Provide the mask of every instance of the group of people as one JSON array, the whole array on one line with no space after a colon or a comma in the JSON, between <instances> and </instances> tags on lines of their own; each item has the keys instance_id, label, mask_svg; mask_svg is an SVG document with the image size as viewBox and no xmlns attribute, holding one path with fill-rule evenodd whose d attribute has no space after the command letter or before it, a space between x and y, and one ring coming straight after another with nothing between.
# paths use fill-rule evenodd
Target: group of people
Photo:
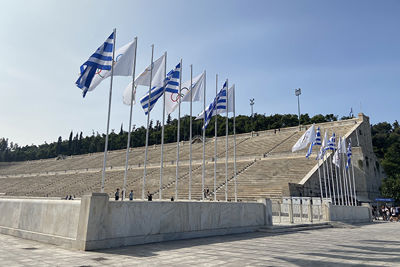
<instances>
[{"instance_id":1,"label":"group of people","mask_svg":"<svg viewBox=\"0 0 400 267\"><path fill-rule=\"evenodd\" d=\"M399 222L400 220L400 207L397 207L393 206L389 207L386 205L382 205L379 209L377 206L373 206L372 210L373 216L375 220L379 220L381 218L385 221L395 221Z\"/></svg>"},{"instance_id":2,"label":"group of people","mask_svg":"<svg viewBox=\"0 0 400 267\"><path fill-rule=\"evenodd\" d=\"M117 188L115 193L114 196L116 201L118 201L120 198L120 192L119 188ZM128 197L129 197L129 200L132 201L133 199L133 190L131 190ZM124 195L124 190L122 190L121 195L121 200L122 202L124 197L125 193Z\"/></svg>"},{"instance_id":3,"label":"group of people","mask_svg":"<svg viewBox=\"0 0 400 267\"><path fill-rule=\"evenodd\" d=\"M115 193L114 196L116 201L117 201L121 198L121 201L123 201L124 194L124 190L122 190L121 194L120 192L119 188L117 188ZM153 194L151 194L148 190L147 195L147 197L148 201L152 201ZM133 191L132 189L129 194L129 200L132 201L134 196ZM171 197L171 201L174 201L174 197ZM121 195L121 197L119 196Z\"/></svg>"}]
</instances>

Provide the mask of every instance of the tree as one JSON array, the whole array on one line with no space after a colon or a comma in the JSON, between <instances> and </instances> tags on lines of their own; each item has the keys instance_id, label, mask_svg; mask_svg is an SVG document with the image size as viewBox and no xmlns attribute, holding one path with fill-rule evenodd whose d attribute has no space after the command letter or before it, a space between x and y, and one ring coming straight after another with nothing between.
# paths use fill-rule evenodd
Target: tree
<instances>
[{"instance_id":1,"label":"tree","mask_svg":"<svg viewBox=\"0 0 400 267\"><path fill-rule=\"evenodd\" d=\"M383 197L392 198L396 200L398 203L400 200L400 176L398 173L395 177L391 177L387 178L382 181L381 192L381 193Z\"/></svg>"}]
</instances>

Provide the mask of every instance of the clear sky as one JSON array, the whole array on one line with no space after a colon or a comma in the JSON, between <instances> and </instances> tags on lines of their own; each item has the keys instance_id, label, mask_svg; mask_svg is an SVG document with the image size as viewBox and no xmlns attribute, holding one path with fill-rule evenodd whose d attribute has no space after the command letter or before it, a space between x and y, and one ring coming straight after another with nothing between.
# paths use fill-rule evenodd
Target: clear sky
<instances>
[{"instance_id":1,"label":"clear sky","mask_svg":"<svg viewBox=\"0 0 400 267\"><path fill-rule=\"evenodd\" d=\"M268 115L278 113L297 113L297 100L294 94L294 88L302 88L301 111L310 115L333 113L340 116L348 115L352 106L355 114L361 111L370 117L372 123L399 120L400 80L400 1L342 1L226 0L113 1L38 1L2 1L0 12L0 48L2 55L0 74L0 137L5 137L21 145L56 141L60 134L65 140L71 131L83 131L84 135L91 135L92 130L104 133L106 128L109 80L105 81L83 99L80 90L75 85L80 66L110 34L113 28L117 28L117 48L138 37L137 72L141 72L150 62L151 44L155 44L155 57L159 57L164 51L168 52L168 69L172 68L183 58L183 81L190 78L189 65L193 64L195 76L206 68L207 72L207 101L211 101L215 92L215 74L219 74L221 88L223 79L229 78L230 84L236 83L237 114L250 114L249 98L255 98L254 112ZM110 128L119 131L122 122L127 130L129 115L129 107L122 104L122 92L132 78L116 76L113 91ZM135 105L133 123L137 126L145 125L146 118L140 106ZM156 105L152 117L153 121L162 119L161 102ZM199 113L203 103L194 103L194 113ZM143 96L148 88L139 87L138 97ZM182 106L183 115L189 113L189 104ZM178 117L175 110L172 117Z\"/></svg>"}]
</instances>

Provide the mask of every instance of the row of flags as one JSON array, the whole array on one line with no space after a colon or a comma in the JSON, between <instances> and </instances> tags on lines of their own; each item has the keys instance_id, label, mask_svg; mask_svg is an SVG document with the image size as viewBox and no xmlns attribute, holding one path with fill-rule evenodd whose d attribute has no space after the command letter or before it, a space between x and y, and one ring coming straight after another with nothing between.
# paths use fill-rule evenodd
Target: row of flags
<instances>
[{"instance_id":1,"label":"row of flags","mask_svg":"<svg viewBox=\"0 0 400 267\"><path fill-rule=\"evenodd\" d=\"M352 166L351 160L352 156L351 138L347 144L345 137L339 137L337 144L336 143L336 136L334 132L329 139L326 131L323 139L321 139L321 132L319 126L316 131L314 123L300 138L292 148L292 152L295 152L304 149L308 146L308 149L306 154L306 158L310 158L314 146L319 145L320 149L317 154L316 160L318 160L318 171L320 182L321 197L323 197L321 175L319 161L323 159L323 165L325 181L325 197L328 198L328 189L329 191L329 198L331 198L331 185L335 203L337 200L339 204L350 204L355 202L356 196L354 173L354 168L353 171L353 190L351 189L352 185L350 179L351 175L348 167ZM325 167L325 154L329 151L334 154L331 160L331 184L329 181L329 165ZM335 199L335 186L333 180L334 174L335 173L337 186L336 184L338 200ZM333 168L332 164L339 169L333 172ZM343 165L346 169L340 170ZM353 193L353 199L349 198ZM339 195L339 190L341 195L341 201ZM325 180L328 176L328 182Z\"/></svg>"},{"instance_id":2,"label":"row of flags","mask_svg":"<svg viewBox=\"0 0 400 267\"><path fill-rule=\"evenodd\" d=\"M163 55L153 62L153 67L148 66L134 81L135 87L133 93L134 98L132 103L136 103L136 87L140 85L145 86L149 86L151 80L152 87L150 95L150 112L158 100L163 95L165 85L166 105L166 111L168 115L176 110L179 102L202 101L205 81L205 72L201 73L192 79L192 98L190 98L190 80L182 83L182 92L179 96L179 78L181 74L181 68L180 63L164 77L166 56ZM76 83L77 87L82 88L84 98L89 91L93 91L102 81L111 76L111 70L114 36L114 32L107 39L96 51L80 68L80 75ZM132 76L133 68L135 41L132 41L117 50L113 68L113 76ZM225 84L214 100L206 110L207 118L226 112L226 105L222 105L226 100L226 93L227 89ZM123 94L123 103L127 105L131 105L132 86L133 80L126 87ZM145 94L140 100L141 105L146 115L148 112L148 103L149 95ZM234 84L229 90L229 101L232 102L233 98ZM195 118L198 119L203 119L204 110ZM228 112L233 112L233 102L229 107ZM212 104L218 98L216 107ZM212 109L212 113L208 112Z\"/></svg>"},{"instance_id":3,"label":"row of flags","mask_svg":"<svg viewBox=\"0 0 400 267\"><path fill-rule=\"evenodd\" d=\"M309 158L312 153L313 147L317 145L321 146L318 154L316 160L323 159L326 151L330 150L335 152L333 159L334 164L340 168L339 160L340 161L341 154L346 154L347 158L346 164L346 168L348 168L351 162L351 158L352 154L351 149L351 139L346 148L346 138L339 137L338 145L336 147L336 136L334 132L328 140L326 131L323 141L321 143L321 134L319 126L315 132L315 125L313 124L303 135L296 143L292 148L292 152L296 152L305 148L309 145L309 147L306 154L306 158Z\"/></svg>"},{"instance_id":4,"label":"row of flags","mask_svg":"<svg viewBox=\"0 0 400 267\"><path fill-rule=\"evenodd\" d=\"M203 130L203 157L205 157L204 152L205 129L213 116L224 113L228 116L229 111L235 113L234 108L234 95L235 85L228 89L227 80L210 105L206 109L205 100L206 71L203 72L194 77L187 81L182 83L182 60L170 71L166 73L167 52L153 62L154 46L152 46L152 53L151 64L141 73L135 78L137 38L115 51L116 29L112 33L103 44L98 48L80 68L80 74L76 84L82 91L83 97L86 97L87 92L92 91L103 81L111 76L106 140L103 167L102 187L100 191L104 192L105 169L107 157L107 151L112 89L113 76L132 76L132 80L125 89L123 95L123 103L131 106L131 111L129 123L128 139L124 181L124 191L125 193L126 176L128 164L129 150L129 143L131 130L132 112L132 107L136 102L136 90L138 86L148 86L149 90L144 96L140 98L140 103L147 117L146 146L145 155L142 197L144 198L148 141L148 133L150 113L160 98L163 98L162 145L163 141L165 112L169 115L179 107L178 125L180 121L180 103L189 101L192 113L192 102L204 101L204 109L195 119L204 119ZM160 195L161 198L163 167L163 147L161 147ZM178 126L177 140L177 171L176 184L178 181L179 147L179 127ZM226 148L226 155L228 155L228 148ZM228 127L227 129L227 137L228 139Z\"/></svg>"}]
</instances>

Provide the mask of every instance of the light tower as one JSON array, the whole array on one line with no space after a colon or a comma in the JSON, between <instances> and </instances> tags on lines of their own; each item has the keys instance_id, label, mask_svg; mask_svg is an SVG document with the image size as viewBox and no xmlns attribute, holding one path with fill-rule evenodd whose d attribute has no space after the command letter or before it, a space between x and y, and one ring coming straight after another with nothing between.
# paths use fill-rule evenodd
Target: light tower
<instances>
[{"instance_id":1,"label":"light tower","mask_svg":"<svg viewBox=\"0 0 400 267\"><path fill-rule=\"evenodd\" d=\"M253 108L254 103L255 105L254 98L253 98L251 99L250 99L251 113L251 117L254 117Z\"/></svg>"},{"instance_id":2,"label":"light tower","mask_svg":"<svg viewBox=\"0 0 400 267\"><path fill-rule=\"evenodd\" d=\"M295 89L295 95L297 96L298 100L298 111L299 125L299 129L301 129L300 122L300 114L301 116L300 109L300 104L299 97L301 94L301 88L297 88L299 89Z\"/></svg>"}]
</instances>

